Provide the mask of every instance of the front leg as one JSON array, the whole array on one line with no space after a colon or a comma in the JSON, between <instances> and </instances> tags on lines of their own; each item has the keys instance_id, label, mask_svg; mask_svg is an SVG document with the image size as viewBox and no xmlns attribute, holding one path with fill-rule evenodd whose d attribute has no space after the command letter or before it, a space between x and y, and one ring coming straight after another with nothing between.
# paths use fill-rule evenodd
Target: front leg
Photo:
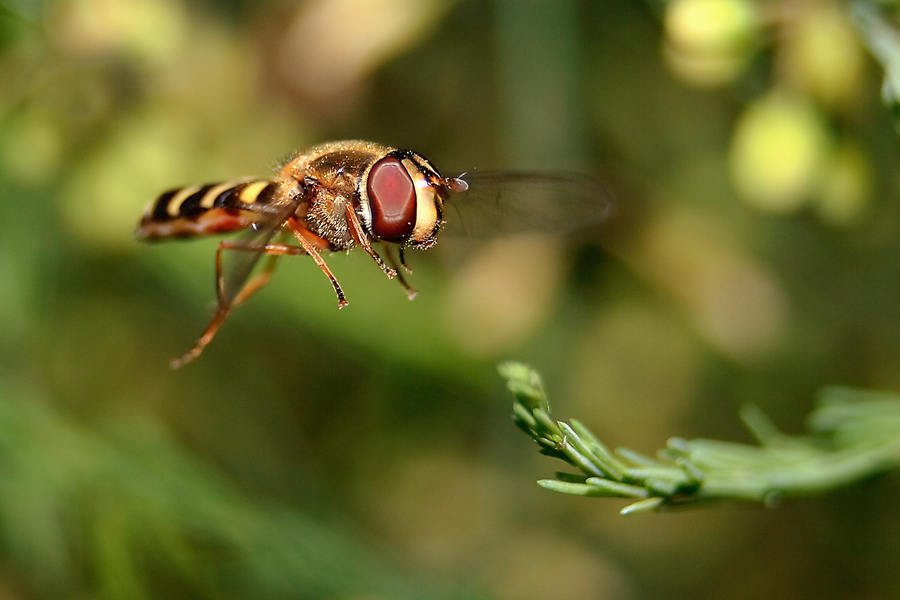
<instances>
[{"instance_id":1,"label":"front leg","mask_svg":"<svg viewBox=\"0 0 900 600\"><path fill-rule=\"evenodd\" d=\"M410 286L400 268L411 274L411 270L405 263L403 255L403 246L400 246L399 251L399 265L390 248L386 248L386 254L387 260L396 271L397 273L398 279L405 291L408 299L413 300L419 292Z\"/></svg>"},{"instance_id":2,"label":"front leg","mask_svg":"<svg viewBox=\"0 0 900 600\"><path fill-rule=\"evenodd\" d=\"M354 233L354 237L371 257L375 260L376 263L387 276L392 280L397 274L397 270L389 267L373 249L367 235L364 231L355 212L352 207L348 204L345 208L346 215Z\"/></svg>"}]
</instances>

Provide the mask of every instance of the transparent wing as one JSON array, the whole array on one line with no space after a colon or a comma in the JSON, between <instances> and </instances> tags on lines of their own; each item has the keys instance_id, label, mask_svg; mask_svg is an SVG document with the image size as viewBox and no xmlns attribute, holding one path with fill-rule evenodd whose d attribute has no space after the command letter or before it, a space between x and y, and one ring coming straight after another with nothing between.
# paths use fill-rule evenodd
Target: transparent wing
<instances>
[{"instance_id":1,"label":"transparent wing","mask_svg":"<svg viewBox=\"0 0 900 600\"><path fill-rule=\"evenodd\" d=\"M529 232L540 232L563 234L596 224L611 214L613 205L611 194L605 186L593 178L571 173L477 172L460 177L468 184L468 190L451 196L445 204L445 230L451 234L478 237L493 237Z\"/></svg>"},{"instance_id":2,"label":"transparent wing","mask_svg":"<svg viewBox=\"0 0 900 600\"><path fill-rule=\"evenodd\" d=\"M229 307L244 287L265 252L265 248L275 235L282 231L282 226L294 213L299 205L306 198L301 193L287 203L279 206L264 206L254 207L254 224L238 237L234 242L235 249L228 249L221 254L221 290L223 299Z\"/></svg>"}]
</instances>

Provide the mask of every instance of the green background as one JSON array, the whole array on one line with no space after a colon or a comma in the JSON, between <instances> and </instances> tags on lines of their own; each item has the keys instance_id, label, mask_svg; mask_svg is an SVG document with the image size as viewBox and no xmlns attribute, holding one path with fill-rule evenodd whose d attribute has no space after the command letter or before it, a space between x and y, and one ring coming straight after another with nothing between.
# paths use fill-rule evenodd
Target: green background
<instances>
[{"instance_id":1,"label":"green background","mask_svg":"<svg viewBox=\"0 0 900 600\"><path fill-rule=\"evenodd\" d=\"M494 368L503 359L525 360L542 372L558 418L576 417L607 442L650 453L672 435L748 441L736 415L741 404L755 402L790 433L800 431L816 390L825 384L900 389L900 251L896 132L880 99L881 70L866 54L841 3L731 3L757 15L751 23L720 17L717 36L678 30L673 6L650 2L229 1L140 0L7 1L0 4L0 595L10 598L894 598L900 591L896 477L889 475L825 497L791 501L775 508L724 506L624 519L618 501L565 497L534 485L557 467L510 423L511 400ZM338 313L332 289L310 259L284 259L272 284L233 314L200 360L175 373L166 364L189 348L212 315L215 240L143 246L131 236L146 204L171 186L270 174L281 157L322 141L355 137L418 150L448 175L478 169L570 170L599 176L617 197L615 217L572 236L442 240L433 251L406 253L419 296L412 302L362 253L326 257L351 303ZM711 77L693 77L677 65L680 54L719 66Z\"/></svg>"}]
</instances>

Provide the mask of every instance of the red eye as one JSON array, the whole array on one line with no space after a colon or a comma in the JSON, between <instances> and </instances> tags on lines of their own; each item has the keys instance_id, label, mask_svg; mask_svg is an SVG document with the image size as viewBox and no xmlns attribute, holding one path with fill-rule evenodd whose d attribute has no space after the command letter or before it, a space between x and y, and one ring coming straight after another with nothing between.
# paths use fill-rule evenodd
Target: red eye
<instances>
[{"instance_id":1,"label":"red eye","mask_svg":"<svg viewBox=\"0 0 900 600\"><path fill-rule=\"evenodd\" d=\"M368 196L372 212L372 231L379 239L396 242L406 239L413 231L416 219L416 193L414 183L406 169L398 159L390 157L379 160L372 168L369 174L367 186Z\"/></svg>"}]
</instances>

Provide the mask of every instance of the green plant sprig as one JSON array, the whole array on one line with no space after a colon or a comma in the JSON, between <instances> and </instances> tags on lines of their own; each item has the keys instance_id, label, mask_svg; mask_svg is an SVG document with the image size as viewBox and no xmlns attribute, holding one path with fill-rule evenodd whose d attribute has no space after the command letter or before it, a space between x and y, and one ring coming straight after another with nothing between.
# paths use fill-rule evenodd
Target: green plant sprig
<instances>
[{"instance_id":1,"label":"green plant sprig","mask_svg":"<svg viewBox=\"0 0 900 600\"><path fill-rule=\"evenodd\" d=\"M564 461L582 473L556 473L556 479L539 480L541 488L574 495L625 498L635 500L620 512L625 514L721 500L760 502L770 506L782 497L820 494L900 466L900 395L836 387L824 389L808 419L809 436L789 436L779 431L755 405L741 410L741 419L758 442L758 446L706 439L689 440L672 437L654 459L623 447L612 452L581 423L573 419L568 423L554 420L539 373L522 363L506 362L498 367L514 397L513 421L539 445L541 453Z\"/></svg>"},{"instance_id":2,"label":"green plant sprig","mask_svg":"<svg viewBox=\"0 0 900 600\"><path fill-rule=\"evenodd\" d=\"M884 80L882 88L882 100L889 109L896 128L900 131L900 31L890 12L890 7L884 3L874 2L867 0L855 0L849 3L849 13L863 42L884 71Z\"/></svg>"}]
</instances>

